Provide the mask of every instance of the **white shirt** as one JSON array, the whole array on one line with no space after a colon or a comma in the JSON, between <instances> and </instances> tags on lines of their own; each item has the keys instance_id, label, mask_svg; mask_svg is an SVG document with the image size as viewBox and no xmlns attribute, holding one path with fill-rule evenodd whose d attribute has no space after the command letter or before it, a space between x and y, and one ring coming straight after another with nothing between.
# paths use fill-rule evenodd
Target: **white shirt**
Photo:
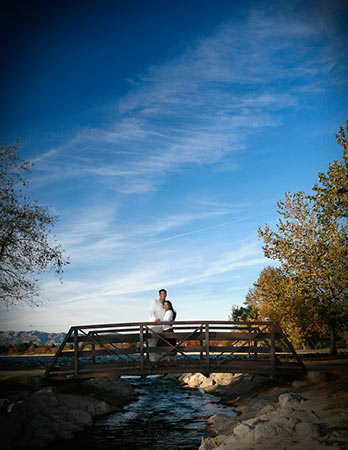
<instances>
[{"instance_id":1,"label":"white shirt","mask_svg":"<svg viewBox=\"0 0 348 450\"><path fill-rule=\"evenodd\" d=\"M164 315L162 319L162 321L166 322L170 322L174 320L173 319L174 315L172 310L167 310ZM170 329L174 326L172 325L163 325L163 331Z\"/></svg>"},{"instance_id":2,"label":"white shirt","mask_svg":"<svg viewBox=\"0 0 348 450\"><path fill-rule=\"evenodd\" d=\"M156 319L160 319L162 321L165 311L162 303L159 299L155 299L152 303L150 307L150 316L149 321L154 322L155 322Z\"/></svg>"}]
</instances>

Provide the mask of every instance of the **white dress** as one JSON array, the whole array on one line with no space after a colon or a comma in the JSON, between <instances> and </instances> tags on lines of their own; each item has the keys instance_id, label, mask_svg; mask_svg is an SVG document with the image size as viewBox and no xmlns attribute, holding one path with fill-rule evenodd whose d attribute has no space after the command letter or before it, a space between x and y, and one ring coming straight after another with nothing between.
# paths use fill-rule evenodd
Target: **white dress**
<instances>
[{"instance_id":1,"label":"white dress","mask_svg":"<svg viewBox=\"0 0 348 450\"><path fill-rule=\"evenodd\" d=\"M162 319L163 322L169 322L173 321L173 319L174 315L172 310L167 310L164 315ZM163 325L163 331L168 330L174 327L171 325L167 324L169 325Z\"/></svg>"}]
</instances>

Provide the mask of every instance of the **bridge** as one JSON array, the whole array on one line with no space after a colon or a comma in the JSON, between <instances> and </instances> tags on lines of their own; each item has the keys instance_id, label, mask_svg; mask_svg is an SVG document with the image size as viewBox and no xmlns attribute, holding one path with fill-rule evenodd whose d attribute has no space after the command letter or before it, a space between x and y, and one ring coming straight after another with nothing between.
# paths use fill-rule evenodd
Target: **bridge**
<instances>
[{"instance_id":1,"label":"bridge","mask_svg":"<svg viewBox=\"0 0 348 450\"><path fill-rule=\"evenodd\" d=\"M268 321L178 321L165 323L173 324L174 332L158 332L159 325L152 322L141 322L75 326L71 327L45 373L48 378L59 380L101 377L113 375L145 376L157 374L200 372L207 376L212 372L229 373L253 373L265 375L275 378L281 375L299 374L306 371L303 362L277 323ZM176 360L168 360L168 356L176 354Z\"/></svg>"}]
</instances>

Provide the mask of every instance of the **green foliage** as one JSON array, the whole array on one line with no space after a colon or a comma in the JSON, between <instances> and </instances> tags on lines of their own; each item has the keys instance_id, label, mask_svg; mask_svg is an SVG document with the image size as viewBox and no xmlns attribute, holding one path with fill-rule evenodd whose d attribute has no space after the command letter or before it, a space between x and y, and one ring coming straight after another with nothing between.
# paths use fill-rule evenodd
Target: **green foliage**
<instances>
[{"instance_id":1,"label":"green foliage","mask_svg":"<svg viewBox=\"0 0 348 450\"><path fill-rule=\"evenodd\" d=\"M41 384L37 380L44 377L38 376L37 374L35 375L9 376L4 376L0 377L0 396L6 398L7 398L9 392L14 391L29 391L34 392L38 390L37 386Z\"/></svg>"},{"instance_id":2,"label":"green foliage","mask_svg":"<svg viewBox=\"0 0 348 450\"><path fill-rule=\"evenodd\" d=\"M15 344L14 348L16 353L22 354L20 353L25 353L28 348L33 344L29 343L17 343L19 344Z\"/></svg>"},{"instance_id":3,"label":"green foliage","mask_svg":"<svg viewBox=\"0 0 348 450\"><path fill-rule=\"evenodd\" d=\"M310 305L310 309L328 328L330 335L330 346L332 354L336 354L336 342L338 332L348 324L348 168L348 145L346 131L348 134L348 120L345 130L342 126L336 140L343 147L343 162L334 161L329 167L327 174L319 173L319 183L313 187L314 195L306 195L301 191L293 194L289 192L285 194L285 200L277 203L280 218L276 226L276 231L271 230L269 225L259 229L259 235L264 241L263 249L265 256L280 262L282 274L296 285L296 293L300 292L301 300L304 305Z\"/></svg>"},{"instance_id":4,"label":"green foliage","mask_svg":"<svg viewBox=\"0 0 348 450\"><path fill-rule=\"evenodd\" d=\"M7 354L9 349L9 345L0 345L0 354Z\"/></svg>"},{"instance_id":5,"label":"green foliage","mask_svg":"<svg viewBox=\"0 0 348 450\"><path fill-rule=\"evenodd\" d=\"M25 302L37 305L40 294L38 287L39 275L44 271L51 268L61 277L65 265L69 263L68 259L64 258L62 249L60 245L51 240L51 230L58 218L50 214L48 208L40 207L36 201L31 201L25 194L28 184L27 178L30 173L30 166L29 162L21 160L18 155L18 142L15 146L7 147L4 143L0 147L0 299L8 306L13 306Z\"/></svg>"},{"instance_id":6,"label":"green foliage","mask_svg":"<svg viewBox=\"0 0 348 450\"><path fill-rule=\"evenodd\" d=\"M258 310L252 305L244 306L246 307L234 305L233 307L232 305L232 310L230 316L229 315L229 320L234 321L240 321L257 320L258 318Z\"/></svg>"}]
</instances>

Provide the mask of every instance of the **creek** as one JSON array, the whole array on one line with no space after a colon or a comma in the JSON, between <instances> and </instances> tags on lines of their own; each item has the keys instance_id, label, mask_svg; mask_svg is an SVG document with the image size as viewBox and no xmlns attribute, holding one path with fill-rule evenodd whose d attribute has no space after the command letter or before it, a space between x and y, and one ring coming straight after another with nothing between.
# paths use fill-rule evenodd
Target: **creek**
<instances>
[{"instance_id":1,"label":"creek","mask_svg":"<svg viewBox=\"0 0 348 450\"><path fill-rule=\"evenodd\" d=\"M89 429L79 433L71 440L64 442L64 450L80 448L87 450L110 450L114 449L123 450L198 450L202 437L208 436L203 430L205 426L207 417L216 413L220 413L231 416L235 416L233 409L219 403L219 399L203 392L184 389L174 380L167 380L157 376L152 376L144 379L133 377L124 377L125 380L133 385L139 394L139 400L126 406L122 412L113 413L98 419L94 423ZM61 450L63 444L58 442L45 448L48 450Z\"/></svg>"},{"instance_id":2,"label":"creek","mask_svg":"<svg viewBox=\"0 0 348 450\"><path fill-rule=\"evenodd\" d=\"M48 450L75 450L79 448L86 450L194 450L198 450L202 437L208 437L204 430L207 417L217 413L233 416L237 415L232 409L220 403L218 398L198 390L185 389L172 379L165 379L160 376L150 376L144 379L137 377L121 377L126 381L132 384L139 394L138 400L127 405L122 412L113 413L95 420L93 425L88 429L78 433L71 440L57 442L44 448ZM5 370L37 368L46 368L51 360L51 356L25 356L21 357L0 357L0 369ZM61 358L63 365L66 358Z\"/></svg>"}]
</instances>

